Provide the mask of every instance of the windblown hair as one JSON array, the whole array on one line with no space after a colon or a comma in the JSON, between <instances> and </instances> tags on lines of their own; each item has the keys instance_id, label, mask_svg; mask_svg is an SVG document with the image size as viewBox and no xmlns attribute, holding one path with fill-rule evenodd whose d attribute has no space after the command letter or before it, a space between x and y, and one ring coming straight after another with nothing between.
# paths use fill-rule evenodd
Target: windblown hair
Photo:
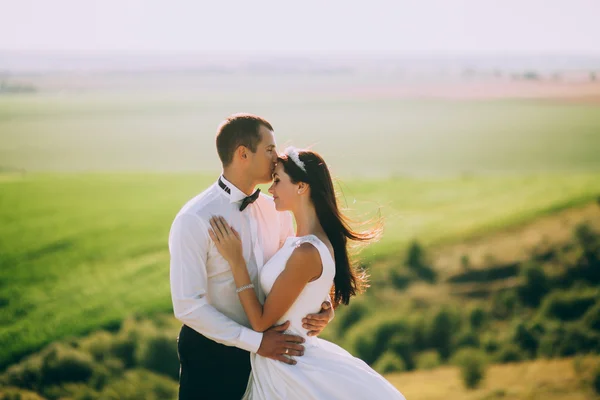
<instances>
[{"instance_id":1,"label":"windblown hair","mask_svg":"<svg viewBox=\"0 0 600 400\"><path fill-rule=\"evenodd\" d=\"M304 182L310 186L311 200L314 206L320 223L333 247L336 269L332 291L333 306L336 307L342 303L348 305L351 297L364 291L368 285L367 274L358 269L357 260L352 260L349 251L349 241L360 242L370 242L378 239L382 231L382 225L380 217L373 229L362 232L354 231L350 226L350 221L340 210L329 170L324 160L318 153L307 150L297 150L300 161L304 163L306 173L291 159L285 154L280 156L278 160L281 164L293 183Z\"/></svg>"}]
</instances>

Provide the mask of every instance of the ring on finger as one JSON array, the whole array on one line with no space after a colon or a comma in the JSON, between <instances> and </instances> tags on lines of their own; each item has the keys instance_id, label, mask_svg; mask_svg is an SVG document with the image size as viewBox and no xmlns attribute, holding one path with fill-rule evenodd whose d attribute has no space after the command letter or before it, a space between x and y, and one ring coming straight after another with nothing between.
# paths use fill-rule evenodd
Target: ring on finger
<instances>
[{"instance_id":1,"label":"ring on finger","mask_svg":"<svg viewBox=\"0 0 600 400\"><path fill-rule=\"evenodd\" d=\"M286 347L285 352L286 355L289 354L289 349L287 348Z\"/></svg>"}]
</instances>

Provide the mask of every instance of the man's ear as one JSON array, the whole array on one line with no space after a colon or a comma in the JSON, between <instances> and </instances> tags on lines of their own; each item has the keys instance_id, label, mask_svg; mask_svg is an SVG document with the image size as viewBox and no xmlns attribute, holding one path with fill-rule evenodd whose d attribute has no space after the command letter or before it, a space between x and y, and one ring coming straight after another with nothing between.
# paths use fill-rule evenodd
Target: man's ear
<instances>
[{"instance_id":1,"label":"man's ear","mask_svg":"<svg viewBox=\"0 0 600 400\"><path fill-rule=\"evenodd\" d=\"M235 156L235 158L237 158L241 160L246 160L248 157L248 153L249 151L245 146L241 145L239 145L234 154Z\"/></svg>"}]
</instances>

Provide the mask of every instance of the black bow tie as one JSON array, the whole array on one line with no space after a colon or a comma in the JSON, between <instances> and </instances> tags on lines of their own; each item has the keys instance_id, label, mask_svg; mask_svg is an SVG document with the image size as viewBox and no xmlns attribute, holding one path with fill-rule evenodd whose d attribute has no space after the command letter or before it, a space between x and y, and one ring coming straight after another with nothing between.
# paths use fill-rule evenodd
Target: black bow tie
<instances>
[{"instance_id":1,"label":"black bow tie","mask_svg":"<svg viewBox=\"0 0 600 400\"><path fill-rule=\"evenodd\" d=\"M244 198L241 205L240 206L239 210L242 211L249 205L256 201L259 196L260 192L260 189L257 189L253 194Z\"/></svg>"},{"instance_id":2,"label":"black bow tie","mask_svg":"<svg viewBox=\"0 0 600 400\"><path fill-rule=\"evenodd\" d=\"M260 193L260 189L258 189L251 195L246 197L242 200L242 204L240 206L239 210L242 211L249 205L255 202L257 199ZM221 188L226 192L231 195L231 190L219 177L218 183Z\"/></svg>"}]
</instances>

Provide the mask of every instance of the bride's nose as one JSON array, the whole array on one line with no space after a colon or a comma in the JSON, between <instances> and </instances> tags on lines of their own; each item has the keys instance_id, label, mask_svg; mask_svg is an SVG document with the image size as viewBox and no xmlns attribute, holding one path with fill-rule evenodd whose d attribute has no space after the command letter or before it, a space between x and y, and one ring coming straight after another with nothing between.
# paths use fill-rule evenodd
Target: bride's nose
<instances>
[{"instance_id":1,"label":"bride's nose","mask_svg":"<svg viewBox=\"0 0 600 400\"><path fill-rule=\"evenodd\" d=\"M268 188L268 192L272 194L273 196L274 194L274 183Z\"/></svg>"}]
</instances>

